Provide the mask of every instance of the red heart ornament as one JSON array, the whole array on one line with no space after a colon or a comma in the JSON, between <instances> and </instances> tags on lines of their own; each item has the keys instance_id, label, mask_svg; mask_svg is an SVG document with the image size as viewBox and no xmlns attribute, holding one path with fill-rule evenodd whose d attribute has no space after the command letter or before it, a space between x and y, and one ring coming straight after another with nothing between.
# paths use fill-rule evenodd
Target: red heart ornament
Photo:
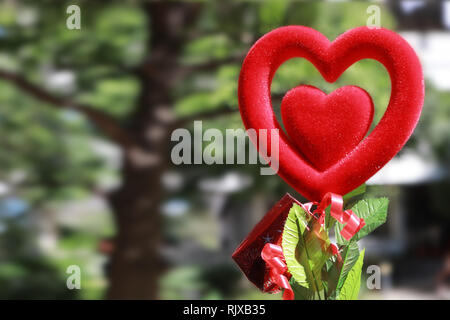
<instances>
[{"instance_id":1,"label":"red heart ornament","mask_svg":"<svg viewBox=\"0 0 450 320\"><path fill-rule=\"evenodd\" d=\"M303 85L294 88L287 92L281 103L281 113L283 122L289 138L309 162L320 171L324 171L354 149L367 133L372 122L374 109L370 95L364 90L355 86L348 86L342 87L327 95L316 87ZM343 117L336 117L337 114L346 115Z\"/></svg>"},{"instance_id":2,"label":"red heart ornament","mask_svg":"<svg viewBox=\"0 0 450 320\"><path fill-rule=\"evenodd\" d=\"M381 28L360 27L347 31L332 42L319 32L307 27L299 26L288 26L273 30L258 40L250 50L245 59L240 73L238 93L241 116L247 129L267 129L267 140L259 144L266 150L271 150L272 129L279 129L279 154L270 157L278 157L279 169L278 174L295 189L310 200L318 201L328 192L345 194L362 184L386 164L404 145L412 133L419 119L424 97L424 85L421 65L414 51L404 39L393 31ZM387 69L391 80L391 96L386 112L374 130L353 149L327 169L320 171L309 163L284 133L279 124L272 108L270 89L273 76L280 65L287 60L294 57L303 57L310 61L328 82L335 82L344 71L355 62L367 58L377 60ZM332 117L346 117L349 115L338 113ZM340 143L344 143L343 139L335 139Z\"/></svg>"}]
</instances>

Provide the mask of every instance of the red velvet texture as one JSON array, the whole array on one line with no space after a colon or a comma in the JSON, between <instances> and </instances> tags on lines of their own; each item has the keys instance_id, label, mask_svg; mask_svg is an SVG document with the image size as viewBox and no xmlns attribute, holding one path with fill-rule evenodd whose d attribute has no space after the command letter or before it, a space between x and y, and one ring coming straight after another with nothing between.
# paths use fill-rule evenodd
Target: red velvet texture
<instances>
[{"instance_id":1,"label":"red velvet texture","mask_svg":"<svg viewBox=\"0 0 450 320\"><path fill-rule=\"evenodd\" d=\"M372 122L374 109L370 95L365 91L355 86L348 86L342 87L327 95L317 88L310 86L298 86L287 92L282 101L281 108L282 119L289 137L292 142L310 163L316 168L321 171L325 170L338 161L355 148L364 137L368 131Z\"/></svg>"},{"instance_id":2,"label":"red velvet texture","mask_svg":"<svg viewBox=\"0 0 450 320\"><path fill-rule=\"evenodd\" d=\"M245 59L240 73L238 93L241 116L247 129L269 129L267 141L262 141L266 150L271 150L271 129L279 129L279 175L302 195L311 200L318 201L328 192L344 195L359 186L384 166L404 145L412 133L419 119L424 97L424 85L421 65L414 51L404 39L393 31L381 28L360 27L347 31L332 42L319 32L304 26L288 26L273 30L258 40L250 50ZM388 71L391 81L391 97L385 114L370 135L363 138L372 119L372 102L365 91L356 87L343 87L328 95L321 93L317 88L301 86L291 89L284 98L282 104L282 119L290 138L282 131L271 106L270 87L274 73L283 62L293 57L301 57L310 61L319 71L326 81L334 83L348 67L362 59L374 59L381 63ZM321 123L327 124L317 129L310 128ZM301 120L303 115L310 120Z\"/></svg>"}]
</instances>

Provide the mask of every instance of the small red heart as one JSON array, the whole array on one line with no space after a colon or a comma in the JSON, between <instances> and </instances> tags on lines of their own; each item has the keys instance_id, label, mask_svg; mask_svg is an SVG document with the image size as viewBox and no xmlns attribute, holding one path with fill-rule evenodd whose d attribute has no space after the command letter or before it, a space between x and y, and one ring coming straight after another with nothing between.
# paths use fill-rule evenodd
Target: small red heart
<instances>
[{"instance_id":1,"label":"small red heart","mask_svg":"<svg viewBox=\"0 0 450 320\"><path fill-rule=\"evenodd\" d=\"M246 129L267 130L267 141L260 141L258 147L270 151L272 138L274 128L279 131L279 154L268 155L272 158L279 156L278 160L279 168L278 174L300 193L310 200L319 201L328 191L343 195L359 186L379 170L400 151L412 133L419 119L424 97L424 85L421 65L414 51L404 39L393 31L381 28L360 27L347 31L332 42L319 32L303 26L288 26L273 30L258 40L250 50L245 59L240 74L238 91L240 112ZM311 165L284 133L273 111L270 94L270 89L273 76L280 65L287 60L296 57L306 58L317 68L327 82L334 83L348 67L362 59L374 59L381 63L388 71L391 81L391 96L386 112L372 132L353 149L323 172ZM348 114L336 113L332 117L348 117ZM345 142L339 138L339 143Z\"/></svg>"},{"instance_id":2,"label":"small red heart","mask_svg":"<svg viewBox=\"0 0 450 320\"><path fill-rule=\"evenodd\" d=\"M374 108L370 95L364 90L355 86L346 86L338 89L328 95L313 86L302 85L289 90L283 98L281 105L282 120L289 137L298 149L311 164L320 171L325 170L352 151L364 137L369 129L373 118ZM336 117L337 114L346 115L343 117Z\"/></svg>"}]
</instances>

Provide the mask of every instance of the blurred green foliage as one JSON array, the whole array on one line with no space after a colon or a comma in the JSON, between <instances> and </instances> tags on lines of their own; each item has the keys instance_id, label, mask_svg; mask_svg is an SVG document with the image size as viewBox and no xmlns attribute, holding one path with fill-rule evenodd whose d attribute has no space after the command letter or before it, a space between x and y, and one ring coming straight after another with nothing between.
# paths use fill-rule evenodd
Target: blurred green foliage
<instances>
[{"instance_id":1,"label":"blurred green foliage","mask_svg":"<svg viewBox=\"0 0 450 320\"><path fill-rule=\"evenodd\" d=\"M57 268L48 257L43 257L36 252L36 247L32 244L35 238L31 231L24 224L26 221L23 215L15 219L1 219L1 223L3 231L0 235L0 299L52 299L56 298L65 299L72 299L77 298L78 291L68 290L65 284L66 280L63 273L59 272Z\"/></svg>"}]
</instances>

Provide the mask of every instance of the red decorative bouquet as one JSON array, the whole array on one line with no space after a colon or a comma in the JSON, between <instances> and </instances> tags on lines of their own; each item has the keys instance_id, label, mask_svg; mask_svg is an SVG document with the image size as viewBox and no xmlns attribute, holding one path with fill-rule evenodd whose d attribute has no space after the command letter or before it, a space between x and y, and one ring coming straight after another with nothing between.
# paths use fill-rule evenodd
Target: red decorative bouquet
<instances>
[{"instance_id":1,"label":"red decorative bouquet","mask_svg":"<svg viewBox=\"0 0 450 320\"><path fill-rule=\"evenodd\" d=\"M405 40L392 31L380 28L359 27L348 31L332 42L315 30L300 26L289 26L276 29L259 39L249 52L243 64L239 82L239 102L242 119L247 129L268 130L267 140L259 138L254 142L260 150L279 150L279 155L269 154L271 160L276 158L280 177L312 202L303 204L286 194L267 214L235 251L233 257L249 280L264 292L277 292L284 289L283 299L357 299L359 293L364 250L360 252L357 241L385 222L388 205L387 198L353 200L365 192L365 182L399 152L414 130L420 115L424 97L424 86L421 66L415 53ZM375 59L389 71L392 87L389 104L383 117L371 133L367 134L373 119L374 108L370 95L358 86L345 86L327 95L315 87L303 85L290 89L282 100L281 113L286 134L281 128L273 111L270 96L271 81L278 67L287 60L296 57L305 58L311 62L328 82L335 82L349 66L362 59ZM278 148L272 148L271 143L278 143ZM274 130L280 134L273 140Z\"/></svg>"}]
</instances>

